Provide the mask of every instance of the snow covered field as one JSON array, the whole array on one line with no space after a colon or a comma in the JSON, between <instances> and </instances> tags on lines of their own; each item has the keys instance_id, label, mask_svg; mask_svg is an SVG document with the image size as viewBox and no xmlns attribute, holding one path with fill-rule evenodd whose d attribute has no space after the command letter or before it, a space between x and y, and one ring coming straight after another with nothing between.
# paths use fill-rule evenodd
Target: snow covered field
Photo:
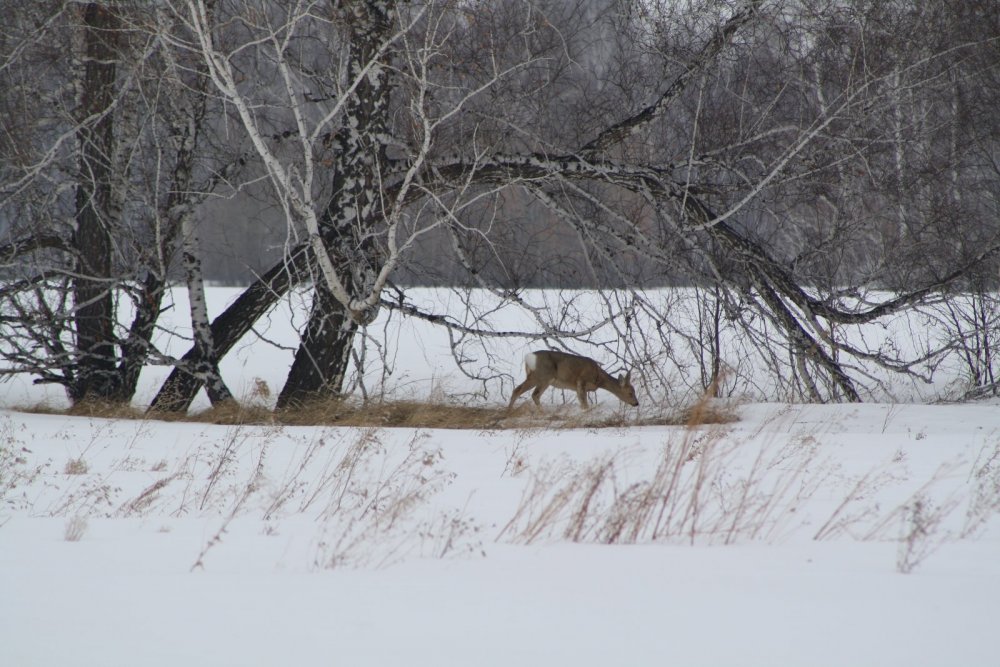
<instances>
[{"instance_id":1,"label":"snow covered field","mask_svg":"<svg viewBox=\"0 0 1000 667\"><path fill-rule=\"evenodd\" d=\"M787 405L743 402L729 406L739 420L723 425L475 431L219 425L100 419L0 411L0 665L838 665L997 665L1000 647L1000 406L984 404ZM439 384L460 389L465 381L440 360L448 348L425 332L404 337L419 350L399 353L401 386ZM256 343L237 350L222 368L228 380L240 391L260 377L276 387L291 355ZM24 383L0 385L3 406L58 399ZM268 338L283 339L291 324L274 319ZM143 382L147 398L156 387L156 372ZM600 409L616 410L614 398L604 394Z\"/></svg>"}]
</instances>

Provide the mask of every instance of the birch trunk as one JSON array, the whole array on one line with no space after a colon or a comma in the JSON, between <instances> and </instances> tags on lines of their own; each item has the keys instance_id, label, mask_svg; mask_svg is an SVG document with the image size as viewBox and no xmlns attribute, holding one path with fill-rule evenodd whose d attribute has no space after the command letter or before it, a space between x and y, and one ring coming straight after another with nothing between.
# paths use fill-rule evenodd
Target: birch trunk
<instances>
[{"instance_id":1,"label":"birch trunk","mask_svg":"<svg viewBox=\"0 0 1000 667\"><path fill-rule=\"evenodd\" d=\"M381 267L379 252L373 239L384 216L381 188L384 181L385 147L382 142L387 135L390 90L388 68L390 52L383 47L391 35L395 2L359 2L351 6L350 50L347 71L348 81L360 81L349 96L345 109L346 121L335 139L336 146L332 197L320 221L320 233L336 272L352 301L370 294ZM356 316L318 280L312 311L289 374L276 402L279 409L303 404L315 400L340 396L358 324ZM377 305L364 311L364 318L369 322L377 313Z\"/></svg>"},{"instance_id":2,"label":"birch trunk","mask_svg":"<svg viewBox=\"0 0 1000 667\"><path fill-rule=\"evenodd\" d=\"M182 222L184 243L183 254L183 261L187 283L194 342L197 358L192 372L203 385L213 406L217 406L233 399L233 395L222 378L218 366L218 357L215 347L208 314L201 263L198 254L198 241L196 232L190 215L185 215Z\"/></svg>"}]
</instances>

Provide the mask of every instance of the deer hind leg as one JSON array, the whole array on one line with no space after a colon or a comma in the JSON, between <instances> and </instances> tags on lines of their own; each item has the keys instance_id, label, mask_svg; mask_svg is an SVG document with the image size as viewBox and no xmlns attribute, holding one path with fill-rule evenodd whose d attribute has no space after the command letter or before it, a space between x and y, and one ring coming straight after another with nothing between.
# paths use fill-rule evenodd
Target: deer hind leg
<instances>
[{"instance_id":1,"label":"deer hind leg","mask_svg":"<svg viewBox=\"0 0 1000 667\"><path fill-rule=\"evenodd\" d=\"M512 395L508 406L508 410L512 408L515 402L522 394L536 385L534 377L529 373L525 381L513 389Z\"/></svg>"},{"instance_id":2,"label":"deer hind leg","mask_svg":"<svg viewBox=\"0 0 1000 667\"><path fill-rule=\"evenodd\" d=\"M551 382L543 382L538 384L532 393L532 398L538 409L541 410L542 408L540 398L543 392L550 386Z\"/></svg>"}]
</instances>

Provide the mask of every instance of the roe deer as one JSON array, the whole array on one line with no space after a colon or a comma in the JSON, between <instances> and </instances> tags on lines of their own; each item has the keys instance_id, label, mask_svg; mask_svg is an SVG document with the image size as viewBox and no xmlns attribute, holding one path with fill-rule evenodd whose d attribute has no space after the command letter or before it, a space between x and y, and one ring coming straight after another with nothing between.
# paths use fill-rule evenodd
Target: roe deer
<instances>
[{"instance_id":1,"label":"roe deer","mask_svg":"<svg viewBox=\"0 0 1000 667\"><path fill-rule=\"evenodd\" d=\"M616 379L602 369L598 363L590 358L556 351L544 350L526 354L524 358L527 379L514 389L509 403L508 410L512 408L517 398L533 386L532 398L540 410L540 396L550 386L575 390L582 408L589 408L586 393L602 389L607 390L624 402L634 406L639 404L633 387L630 381L630 372Z\"/></svg>"}]
</instances>

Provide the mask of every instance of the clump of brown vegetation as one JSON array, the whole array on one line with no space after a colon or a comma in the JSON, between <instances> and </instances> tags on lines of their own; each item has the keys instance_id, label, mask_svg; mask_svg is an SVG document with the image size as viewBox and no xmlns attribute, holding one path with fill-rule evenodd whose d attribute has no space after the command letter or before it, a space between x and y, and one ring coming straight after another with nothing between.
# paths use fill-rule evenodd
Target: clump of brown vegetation
<instances>
[{"instance_id":1,"label":"clump of brown vegetation","mask_svg":"<svg viewBox=\"0 0 1000 667\"><path fill-rule=\"evenodd\" d=\"M273 410L259 401L241 402L233 400L201 411L186 413L146 413L142 409L128 405L87 402L68 408L58 408L42 404L21 408L26 412L41 414L63 414L111 419L178 421L227 425L252 424L280 424L302 426L344 426L490 430L533 428L619 428L632 426L725 424L739 420L732 410L715 406L705 399L684 410L654 412L651 416L635 416L629 408L611 412L598 410L582 411L574 406L549 407L540 411L526 404L510 411L504 406L478 406L450 402L444 399L369 400L365 401L332 399L319 401L281 410Z\"/></svg>"},{"instance_id":2,"label":"clump of brown vegetation","mask_svg":"<svg viewBox=\"0 0 1000 667\"><path fill-rule=\"evenodd\" d=\"M81 475L89 473L89 466L85 460L81 457L79 458L68 460L64 468L64 474L69 475Z\"/></svg>"},{"instance_id":3,"label":"clump of brown vegetation","mask_svg":"<svg viewBox=\"0 0 1000 667\"><path fill-rule=\"evenodd\" d=\"M480 407L440 402L409 400L357 402L338 400L316 402L306 406L276 412L276 418L283 423L297 425L319 425L417 427L451 429L493 429L502 428L506 410L498 407Z\"/></svg>"},{"instance_id":4,"label":"clump of brown vegetation","mask_svg":"<svg viewBox=\"0 0 1000 667\"><path fill-rule=\"evenodd\" d=\"M365 403L341 401L323 401L274 413L274 420L283 424L300 425L327 425L489 430L532 428L614 428L651 425L687 425L721 423L729 423L736 420L735 414L718 408L704 407L698 411L693 424L691 410L636 418L623 409L612 413L596 411L581 411L575 407L551 408L540 411L526 405L511 411L502 406L473 406L439 401L400 400L370 401Z\"/></svg>"}]
</instances>

